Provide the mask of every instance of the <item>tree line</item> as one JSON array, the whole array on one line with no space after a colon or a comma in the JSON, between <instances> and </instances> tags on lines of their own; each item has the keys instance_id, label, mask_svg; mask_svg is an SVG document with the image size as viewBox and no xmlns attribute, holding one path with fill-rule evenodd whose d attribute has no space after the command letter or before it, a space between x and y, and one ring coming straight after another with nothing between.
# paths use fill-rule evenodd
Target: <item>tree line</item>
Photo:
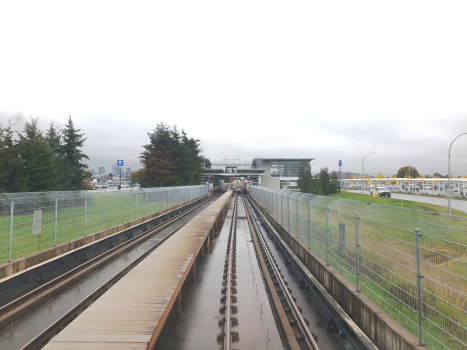
<instances>
[{"instance_id":1,"label":"tree line","mask_svg":"<svg viewBox=\"0 0 467 350\"><path fill-rule=\"evenodd\" d=\"M54 122L50 123L49 128L45 133L40 128L38 124L38 118L32 118L24 123L23 129L19 132L13 130L14 124L9 121L8 126L4 127L0 126L0 192L6 193L81 190L87 188L86 182L90 180L91 174L87 169L87 165L81 162L89 157L81 151L86 138L75 126L70 116L67 123L63 129L55 126Z\"/></svg>"},{"instance_id":2,"label":"tree line","mask_svg":"<svg viewBox=\"0 0 467 350\"><path fill-rule=\"evenodd\" d=\"M204 159L200 145L200 141L188 136L183 129L179 131L176 126L169 127L163 123L159 123L153 132L148 133L149 139L149 143L143 146L144 150L139 157L143 168L130 174L133 183L138 183L144 187L158 187L175 186L198 185L202 182L203 163Z\"/></svg>"},{"instance_id":3,"label":"tree line","mask_svg":"<svg viewBox=\"0 0 467 350\"><path fill-rule=\"evenodd\" d=\"M334 171L330 174L327 167L321 168L319 174L311 175L311 166L309 161L304 161L300 164L299 173L299 178L297 184L301 192L327 196L333 194L340 192L340 186L338 177L337 172Z\"/></svg>"}]
</instances>

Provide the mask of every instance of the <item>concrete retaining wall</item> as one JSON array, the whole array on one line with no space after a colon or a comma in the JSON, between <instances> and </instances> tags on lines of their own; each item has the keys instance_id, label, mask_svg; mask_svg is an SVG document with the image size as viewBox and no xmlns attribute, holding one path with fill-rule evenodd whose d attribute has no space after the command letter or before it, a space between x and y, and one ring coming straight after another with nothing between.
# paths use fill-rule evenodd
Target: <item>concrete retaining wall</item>
<instances>
[{"instance_id":1,"label":"concrete retaining wall","mask_svg":"<svg viewBox=\"0 0 467 350\"><path fill-rule=\"evenodd\" d=\"M256 203L276 231L289 246L311 273L345 311L349 316L374 343L380 350L426 350L426 347L419 346L418 340L410 333L367 297L361 293L356 292L356 288L335 270L331 266L326 266L326 262L309 249L286 229L273 217L257 203Z\"/></svg>"},{"instance_id":2,"label":"concrete retaining wall","mask_svg":"<svg viewBox=\"0 0 467 350\"><path fill-rule=\"evenodd\" d=\"M143 217L94 233L71 241L21 258L0 265L0 280L11 275L59 256L104 238L115 234L129 228L164 214L170 211L178 208L184 205L199 199L199 198L187 202Z\"/></svg>"}]
</instances>

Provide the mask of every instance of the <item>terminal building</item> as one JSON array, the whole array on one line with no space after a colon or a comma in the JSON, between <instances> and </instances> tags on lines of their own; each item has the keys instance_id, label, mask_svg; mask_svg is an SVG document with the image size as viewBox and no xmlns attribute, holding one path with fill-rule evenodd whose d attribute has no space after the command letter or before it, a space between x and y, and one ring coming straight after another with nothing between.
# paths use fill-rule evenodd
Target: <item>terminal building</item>
<instances>
[{"instance_id":1,"label":"terminal building","mask_svg":"<svg viewBox=\"0 0 467 350\"><path fill-rule=\"evenodd\" d=\"M310 162L315 158L205 158L204 163L204 171L203 176L205 181L216 183L228 177L239 177L244 178L253 185L261 186L276 189L298 189L297 181L298 180L300 164L304 161Z\"/></svg>"}]
</instances>

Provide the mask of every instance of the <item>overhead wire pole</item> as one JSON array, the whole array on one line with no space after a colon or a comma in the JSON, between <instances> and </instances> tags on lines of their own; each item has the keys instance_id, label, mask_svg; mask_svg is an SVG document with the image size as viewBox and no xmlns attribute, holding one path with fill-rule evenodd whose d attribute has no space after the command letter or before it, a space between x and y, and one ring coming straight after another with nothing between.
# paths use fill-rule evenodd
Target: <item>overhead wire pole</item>
<instances>
[{"instance_id":1,"label":"overhead wire pole","mask_svg":"<svg viewBox=\"0 0 467 350\"><path fill-rule=\"evenodd\" d=\"M364 179L363 175L364 161L365 157L370 154L374 153L378 153L376 152L370 152L368 153L363 157L362 162L362 184L361 193L363 194Z\"/></svg>"},{"instance_id":2,"label":"overhead wire pole","mask_svg":"<svg viewBox=\"0 0 467 350\"><path fill-rule=\"evenodd\" d=\"M456 139L463 135L467 134L467 132L459 135L451 142L448 153L448 195L448 203L449 215L451 215L451 178L450 165L450 161L451 155L450 154L452 145Z\"/></svg>"}]
</instances>

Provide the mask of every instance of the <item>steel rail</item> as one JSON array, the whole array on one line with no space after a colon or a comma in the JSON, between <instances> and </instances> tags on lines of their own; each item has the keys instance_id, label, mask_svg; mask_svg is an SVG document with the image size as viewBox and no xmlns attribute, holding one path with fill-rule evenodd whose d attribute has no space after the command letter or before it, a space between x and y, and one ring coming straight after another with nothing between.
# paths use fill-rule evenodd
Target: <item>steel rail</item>
<instances>
[{"instance_id":1,"label":"steel rail","mask_svg":"<svg viewBox=\"0 0 467 350\"><path fill-rule=\"evenodd\" d=\"M21 350L27 350L36 349L48 341L62 329L78 315L88 307L106 291L110 288L120 279L138 264L169 238L184 226L187 223L185 223L162 239L144 253L121 271L113 276L79 303L63 315L20 349ZM209 197L198 205L163 223L151 230L133 238L142 238L141 235L149 236L162 226L168 226L201 206L213 198ZM128 241L121 244L128 244Z\"/></svg>"},{"instance_id":2,"label":"steel rail","mask_svg":"<svg viewBox=\"0 0 467 350\"><path fill-rule=\"evenodd\" d=\"M246 213L248 220L251 224L254 230L255 231L251 233L258 233L258 237L264 247L264 251L266 254L276 275L277 279L280 284L284 294L295 316L298 321L298 324L302 332L305 336L305 339L309 347L314 350L319 350L318 346L307 326L307 325L288 290L288 288L283 279L280 272L277 267L271 254L268 246L262 232L252 214L252 210L251 205L248 198L244 198Z\"/></svg>"},{"instance_id":3,"label":"steel rail","mask_svg":"<svg viewBox=\"0 0 467 350\"><path fill-rule=\"evenodd\" d=\"M228 254L229 258L227 274L226 306L225 317L225 331L224 350L230 350L232 341L231 332L232 325L231 321L232 309L232 274L234 258L234 249L237 224L238 198L237 194L235 194L235 201L232 219L232 223L230 228L229 239L229 250Z\"/></svg>"}]
</instances>

